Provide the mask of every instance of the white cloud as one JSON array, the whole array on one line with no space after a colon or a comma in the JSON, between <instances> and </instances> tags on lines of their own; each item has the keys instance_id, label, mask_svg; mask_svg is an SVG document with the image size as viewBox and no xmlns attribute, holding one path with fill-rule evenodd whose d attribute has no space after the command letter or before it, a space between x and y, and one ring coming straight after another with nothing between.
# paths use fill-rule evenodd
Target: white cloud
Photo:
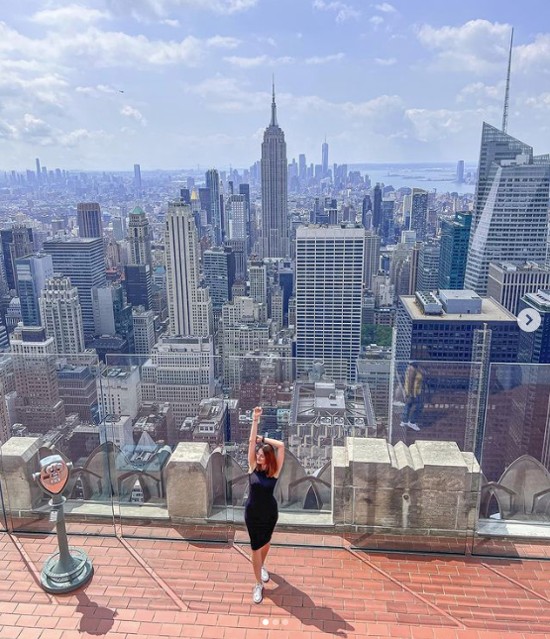
<instances>
[{"instance_id":1,"label":"white cloud","mask_svg":"<svg viewBox=\"0 0 550 639\"><path fill-rule=\"evenodd\" d=\"M389 3L385 2L382 2L384 3L374 5L375 9L384 13L396 13L397 11L395 7Z\"/></svg>"},{"instance_id":2,"label":"white cloud","mask_svg":"<svg viewBox=\"0 0 550 639\"><path fill-rule=\"evenodd\" d=\"M93 26L75 32L70 38L58 33L50 32L43 38L28 38L0 21L0 56L32 61L40 60L42 65L74 63L75 58L85 58L95 67L125 67L145 64L157 66L182 64L189 66L196 66L201 62L208 50L221 48L233 49L241 43L237 38L218 35L202 40L193 36L187 36L182 41L166 40L154 40L142 35L132 35L122 32L101 30Z\"/></svg>"},{"instance_id":3,"label":"white cloud","mask_svg":"<svg viewBox=\"0 0 550 639\"><path fill-rule=\"evenodd\" d=\"M305 60L305 63L309 65L320 65L344 59L345 55L343 52L339 52L339 53L322 56L313 56Z\"/></svg>"},{"instance_id":4,"label":"white cloud","mask_svg":"<svg viewBox=\"0 0 550 639\"><path fill-rule=\"evenodd\" d=\"M405 118L412 124L415 138L421 142L444 142L469 132L474 133L479 129L480 123L484 120L491 120L498 114L498 110L493 108L481 109L467 109L463 110L410 108L405 110Z\"/></svg>"},{"instance_id":5,"label":"white cloud","mask_svg":"<svg viewBox=\"0 0 550 639\"><path fill-rule=\"evenodd\" d=\"M504 80L494 85L488 85L481 82L470 83L461 89L457 95L457 102L461 103L463 102L472 103L480 106L484 104L489 100L495 100L502 101L504 97Z\"/></svg>"},{"instance_id":6,"label":"white cloud","mask_svg":"<svg viewBox=\"0 0 550 639\"><path fill-rule=\"evenodd\" d=\"M382 24L383 24L384 20L381 16L371 16L373 17L369 18L369 21L375 28Z\"/></svg>"},{"instance_id":7,"label":"white cloud","mask_svg":"<svg viewBox=\"0 0 550 639\"><path fill-rule=\"evenodd\" d=\"M82 128L66 132L56 127L54 127L41 118L33 114L25 113L23 117L11 123L4 121L0 121L0 138L17 141L34 146L50 146L73 147L83 140L103 139L107 137L103 131L89 131Z\"/></svg>"},{"instance_id":8,"label":"white cloud","mask_svg":"<svg viewBox=\"0 0 550 639\"><path fill-rule=\"evenodd\" d=\"M256 57L248 57L232 56L224 57L224 60L230 64L245 69L254 68L262 66L275 66L294 63L294 59L288 56L273 58L264 54Z\"/></svg>"},{"instance_id":9,"label":"white cloud","mask_svg":"<svg viewBox=\"0 0 550 639\"><path fill-rule=\"evenodd\" d=\"M232 37L224 36L217 35L206 40L207 46L216 48L229 49L233 49L238 47L242 42L240 39Z\"/></svg>"},{"instance_id":10,"label":"white cloud","mask_svg":"<svg viewBox=\"0 0 550 639\"><path fill-rule=\"evenodd\" d=\"M475 19L457 27L445 26L438 28L423 24L417 31L418 40L427 48L435 51L437 64L441 68L447 71L471 72L481 74L496 70L505 70L511 28L508 24L493 23L483 19Z\"/></svg>"},{"instance_id":11,"label":"white cloud","mask_svg":"<svg viewBox=\"0 0 550 639\"><path fill-rule=\"evenodd\" d=\"M120 93L120 90L116 89L112 86L99 84L95 86L77 86L75 89L76 92L81 94L88 95L92 97L101 97L105 95L111 95Z\"/></svg>"},{"instance_id":12,"label":"white cloud","mask_svg":"<svg viewBox=\"0 0 550 639\"><path fill-rule=\"evenodd\" d=\"M514 47L512 62L513 69L528 72L541 72L545 74L549 74L550 60L550 34L538 34L535 38L534 42L527 44Z\"/></svg>"},{"instance_id":13,"label":"white cloud","mask_svg":"<svg viewBox=\"0 0 550 639\"><path fill-rule=\"evenodd\" d=\"M89 8L80 5L72 4L67 6L50 9L45 9L36 13L30 18L32 22L48 26L54 26L61 30L64 28L73 28L76 23L91 24L110 17L109 13Z\"/></svg>"},{"instance_id":14,"label":"white cloud","mask_svg":"<svg viewBox=\"0 0 550 639\"><path fill-rule=\"evenodd\" d=\"M530 97L525 99L524 102L525 105L536 109L545 111L550 110L550 92L544 92L535 97Z\"/></svg>"},{"instance_id":15,"label":"white cloud","mask_svg":"<svg viewBox=\"0 0 550 639\"><path fill-rule=\"evenodd\" d=\"M131 16L135 19L151 17L164 18L173 10L179 9L205 11L223 15L229 15L249 10L256 6L258 0L107 0L107 3L113 12L125 16Z\"/></svg>"},{"instance_id":16,"label":"white cloud","mask_svg":"<svg viewBox=\"0 0 550 639\"><path fill-rule=\"evenodd\" d=\"M374 58L374 61L377 65L382 66L390 66L395 65L397 61L396 58L391 57L389 58Z\"/></svg>"},{"instance_id":17,"label":"white cloud","mask_svg":"<svg viewBox=\"0 0 550 639\"><path fill-rule=\"evenodd\" d=\"M324 11L333 11L336 15L336 22L342 23L350 19L355 19L360 18L361 12L353 7L338 0L334 0L327 2L324 0L313 0L313 8Z\"/></svg>"},{"instance_id":18,"label":"white cloud","mask_svg":"<svg viewBox=\"0 0 550 639\"><path fill-rule=\"evenodd\" d=\"M120 110L121 115L135 120L143 126L147 126L147 121L139 110L129 105L124 105Z\"/></svg>"}]
</instances>

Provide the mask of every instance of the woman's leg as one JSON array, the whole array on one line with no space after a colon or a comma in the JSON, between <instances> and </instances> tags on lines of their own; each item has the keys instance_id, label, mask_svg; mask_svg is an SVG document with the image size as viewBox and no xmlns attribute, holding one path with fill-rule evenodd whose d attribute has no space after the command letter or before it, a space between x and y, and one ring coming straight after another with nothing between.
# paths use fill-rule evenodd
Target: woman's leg
<instances>
[{"instance_id":1,"label":"woman's leg","mask_svg":"<svg viewBox=\"0 0 550 639\"><path fill-rule=\"evenodd\" d=\"M262 552L262 548L257 550L252 550L252 561L254 573L256 579L256 583L262 584L261 575L261 568L263 563Z\"/></svg>"},{"instance_id":2,"label":"woman's leg","mask_svg":"<svg viewBox=\"0 0 550 639\"><path fill-rule=\"evenodd\" d=\"M261 554L262 564L263 566L265 563L266 557L270 549L270 543L266 543L260 550Z\"/></svg>"}]
</instances>

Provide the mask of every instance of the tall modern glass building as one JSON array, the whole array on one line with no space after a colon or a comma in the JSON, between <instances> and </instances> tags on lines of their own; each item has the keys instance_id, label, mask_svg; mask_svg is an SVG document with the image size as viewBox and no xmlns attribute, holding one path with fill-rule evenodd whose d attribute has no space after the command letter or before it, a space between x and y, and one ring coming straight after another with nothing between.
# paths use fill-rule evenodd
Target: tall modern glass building
<instances>
[{"instance_id":1,"label":"tall modern glass building","mask_svg":"<svg viewBox=\"0 0 550 639\"><path fill-rule=\"evenodd\" d=\"M209 190L209 207L211 214L211 222L213 229L215 245L221 245L225 236L225 226L223 218L222 201L220 197L220 178L217 169L210 169L205 173L206 186Z\"/></svg>"},{"instance_id":2,"label":"tall modern glass building","mask_svg":"<svg viewBox=\"0 0 550 639\"><path fill-rule=\"evenodd\" d=\"M103 238L62 238L45 241L43 247L43 251L52 256L54 273L69 277L71 282L77 289L82 312L83 329L85 336L94 336L95 328L92 298L92 288L106 286L106 272Z\"/></svg>"},{"instance_id":3,"label":"tall modern glass building","mask_svg":"<svg viewBox=\"0 0 550 639\"><path fill-rule=\"evenodd\" d=\"M99 238L103 236L101 210L99 203L93 202L87 202L77 204L77 221L79 233L79 237L84 238Z\"/></svg>"},{"instance_id":4,"label":"tall modern glass building","mask_svg":"<svg viewBox=\"0 0 550 639\"><path fill-rule=\"evenodd\" d=\"M39 301L47 279L53 276L53 264L51 255L42 254L38 254L16 259L15 264L16 268L17 290L21 305L21 313L24 326L40 326L42 323Z\"/></svg>"},{"instance_id":5,"label":"tall modern glass building","mask_svg":"<svg viewBox=\"0 0 550 639\"><path fill-rule=\"evenodd\" d=\"M286 145L284 133L277 123L275 92L273 87L270 125L265 129L261 152L262 232L262 257L289 257L289 228L287 208L287 168Z\"/></svg>"},{"instance_id":6,"label":"tall modern glass building","mask_svg":"<svg viewBox=\"0 0 550 639\"><path fill-rule=\"evenodd\" d=\"M548 203L550 187L550 155L534 156L532 147L484 122L482 133L479 167L471 234L465 277L465 287L474 290L481 295L486 295L490 261L530 261L543 262L546 258L548 222Z\"/></svg>"},{"instance_id":7,"label":"tall modern glass building","mask_svg":"<svg viewBox=\"0 0 550 639\"><path fill-rule=\"evenodd\" d=\"M322 362L327 374L336 379L345 380L353 377L361 343L361 322L365 248L365 229L361 227L319 226L300 226L296 231L296 342L297 366L300 372L309 371L315 362Z\"/></svg>"},{"instance_id":8,"label":"tall modern glass building","mask_svg":"<svg viewBox=\"0 0 550 639\"><path fill-rule=\"evenodd\" d=\"M441 221L441 244L438 288L459 290L464 288L464 281L472 217L469 211L455 213L454 219Z\"/></svg>"}]
</instances>

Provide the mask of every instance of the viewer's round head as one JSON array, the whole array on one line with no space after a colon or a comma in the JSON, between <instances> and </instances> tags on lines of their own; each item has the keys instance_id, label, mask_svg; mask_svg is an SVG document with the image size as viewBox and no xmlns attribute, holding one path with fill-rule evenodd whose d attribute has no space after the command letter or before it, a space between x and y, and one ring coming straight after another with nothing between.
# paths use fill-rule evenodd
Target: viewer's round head
<instances>
[{"instance_id":1,"label":"viewer's round head","mask_svg":"<svg viewBox=\"0 0 550 639\"><path fill-rule=\"evenodd\" d=\"M274 447L267 443L263 444L259 445L256 451L256 465L258 469L265 471L268 476L273 476L277 470L277 462Z\"/></svg>"}]
</instances>

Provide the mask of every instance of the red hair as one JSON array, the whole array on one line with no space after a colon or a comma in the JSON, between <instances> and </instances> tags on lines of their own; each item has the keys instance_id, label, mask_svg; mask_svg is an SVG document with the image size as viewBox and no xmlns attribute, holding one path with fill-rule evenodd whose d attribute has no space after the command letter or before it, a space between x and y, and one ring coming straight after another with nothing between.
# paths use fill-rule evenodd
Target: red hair
<instances>
[{"instance_id":1,"label":"red hair","mask_svg":"<svg viewBox=\"0 0 550 639\"><path fill-rule=\"evenodd\" d=\"M273 477L277 472L278 467L277 460L274 448L271 444L265 443L259 446L258 451L260 448L263 450L265 458L265 472L268 477Z\"/></svg>"}]
</instances>

